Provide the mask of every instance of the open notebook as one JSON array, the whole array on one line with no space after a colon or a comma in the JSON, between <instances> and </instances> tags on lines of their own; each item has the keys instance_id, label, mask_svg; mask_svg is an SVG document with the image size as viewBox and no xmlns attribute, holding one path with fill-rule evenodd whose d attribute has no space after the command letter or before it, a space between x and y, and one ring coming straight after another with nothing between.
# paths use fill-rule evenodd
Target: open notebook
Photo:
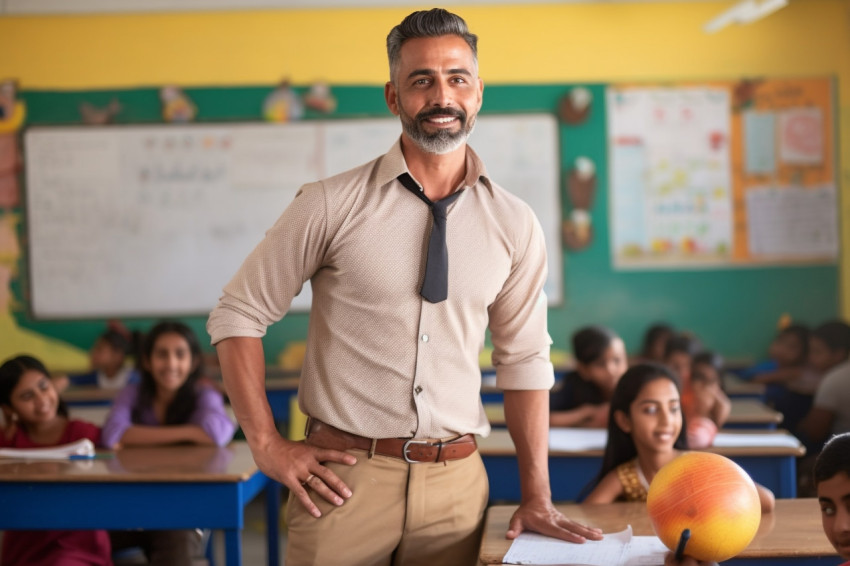
<instances>
[{"instance_id":1,"label":"open notebook","mask_svg":"<svg viewBox=\"0 0 850 566\"><path fill-rule=\"evenodd\" d=\"M50 460L87 459L94 458L95 454L95 447L92 441L84 438L74 442L47 448L22 448L18 449L10 448L0 449L0 457L21 459L38 460Z\"/></svg>"},{"instance_id":2,"label":"open notebook","mask_svg":"<svg viewBox=\"0 0 850 566\"><path fill-rule=\"evenodd\" d=\"M602 541L588 541L582 544L577 544L559 540L534 533L522 533L513 542L502 563L508 564L607 566L663 566L665 554L669 551L656 536L634 536L630 524L624 531L606 534Z\"/></svg>"}]
</instances>

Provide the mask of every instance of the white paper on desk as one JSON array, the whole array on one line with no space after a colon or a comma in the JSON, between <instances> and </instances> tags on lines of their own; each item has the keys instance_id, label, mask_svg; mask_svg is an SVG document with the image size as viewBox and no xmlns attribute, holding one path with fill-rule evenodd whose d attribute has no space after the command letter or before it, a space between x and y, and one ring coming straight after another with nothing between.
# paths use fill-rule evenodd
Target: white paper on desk
<instances>
[{"instance_id":1,"label":"white paper on desk","mask_svg":"<svg viewBox=\"0 0 850 566\"><path fill-rule=\"evenodd\" d=\"M588 541L582 544L577 544L559 540L534 533L524 533L515 539L502 563L514 564L597 566L641 566L648 565L657 566L663 564L667 550L657 537L633 537L630 524L624 531L604 535L603 541Z\"/></svg>"},{"instance_id":2,"label":"white paper on desk","mask_svg":"<svg viewBox=\"0 0 850 566\"><path fill-rule=\"evenodd\" d=\"M786 434L746 434L728 433L718 432L715 437L713 443L713 447L785 447L796 448L800 446L800 442L796 437Z\"/></svg>"},{"instance_id":3,"label":"white paper on desk","mask_svg":"<svg viewBox=\"0 0 850 566\"><path fill-rule=\"evenodd\" d=\"M604 449L607 442L607 429L572 428L552 428L549 432L549 450L575 451L599 449Z\"/></svg>"},{"instance_id":4,"label":"white paper on desk","mask_svg":"<svg viewBox=\"0 0 850 566\"><path fill-rule=\"evenodd\" d=\"M34 460L67 460L72 456L93 457L95 453L95 447L91 440L84 438L77 441L63 445L46 448L26 448L16 449L10 448L4 449L0 449L0 457Z\"/></svg>"}]
</instances>

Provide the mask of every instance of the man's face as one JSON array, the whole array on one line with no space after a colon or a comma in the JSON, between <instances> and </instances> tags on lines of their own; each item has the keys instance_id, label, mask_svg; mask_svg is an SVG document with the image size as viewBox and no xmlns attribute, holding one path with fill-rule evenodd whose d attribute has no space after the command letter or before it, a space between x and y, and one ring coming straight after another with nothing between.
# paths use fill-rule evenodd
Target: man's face
<instances>
[{"instance_id":1,"label":"man's face","mask_svg":"<svg viewBox=\"0 0 850 566\"><path fill-rule=\"evenodd\" d=\"M477 76L477 66L470 47L461 37L454 35L407 40L401 47L399 64L391 81L385 86L385 95L389 109L401 119L403 135L425 152L440 154L448 153L462 146L471 132L482 101L483 83Z\"/></svg>"}]
</instances>

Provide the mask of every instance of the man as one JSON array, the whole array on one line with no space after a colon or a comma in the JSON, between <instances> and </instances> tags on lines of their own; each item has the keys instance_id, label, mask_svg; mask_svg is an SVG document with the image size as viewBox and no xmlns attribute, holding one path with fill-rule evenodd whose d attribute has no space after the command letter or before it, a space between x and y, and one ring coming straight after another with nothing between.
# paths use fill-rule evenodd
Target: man
<instances>
[{"instance_id":1,"label":"man","mask_svg":"<svg viewBox=\"0 0 850 566\"><path fill-rule=\"evenodd\" d=\"M401 119L403 134L386 155L351 171L304 187L258 247L246 260L209 319L208 328L220 357L223 378L236 414L260 469L289 488L287 564L475 564L489 484L473 436L490 432L481 404L478 359L486 327L490 328L498 383L505 391L505 417L517 447L523 500L510 525L509 538L529 529L576 542L600 538L600 532L569 521L552 507L548 473L548 391L553 381L546 324L547 306L542 289L546 276L546 256L542 231L529 207L491 181L478 157L466 144L482 102L483 84L477 73L476 38L457 15L438 9L413 13L391 31L387 39L391 79L384 88L388 108ZM299 394L299 405L310 418L306 442L284 441L275 428L264 390L264 357L260 339L268 325L280 319L305 281L312 281L313 303Z\"/></svg>"}]
</instances>

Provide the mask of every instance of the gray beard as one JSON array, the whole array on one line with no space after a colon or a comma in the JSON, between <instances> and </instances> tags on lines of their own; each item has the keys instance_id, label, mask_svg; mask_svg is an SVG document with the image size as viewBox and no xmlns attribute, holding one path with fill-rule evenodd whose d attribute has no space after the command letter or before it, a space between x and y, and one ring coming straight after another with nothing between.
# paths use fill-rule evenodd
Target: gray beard
<instances>
[{"instance_id":1,"label":"gray beard","mask_svg":"<svg viewBox=\"0 0 850 566\"><path fill-rule=\"evenodd\" d=\"M401 120L403 130L408 137L424 152L440 155L449 153L459 148L465 143L474 129L475 122L474 117L470 124L463 123L458 131L452 132L445 130L440 130L432 134L427 133L419 124L417 119L410 120L402 115Z\"/></svg>"}]
</instances>

